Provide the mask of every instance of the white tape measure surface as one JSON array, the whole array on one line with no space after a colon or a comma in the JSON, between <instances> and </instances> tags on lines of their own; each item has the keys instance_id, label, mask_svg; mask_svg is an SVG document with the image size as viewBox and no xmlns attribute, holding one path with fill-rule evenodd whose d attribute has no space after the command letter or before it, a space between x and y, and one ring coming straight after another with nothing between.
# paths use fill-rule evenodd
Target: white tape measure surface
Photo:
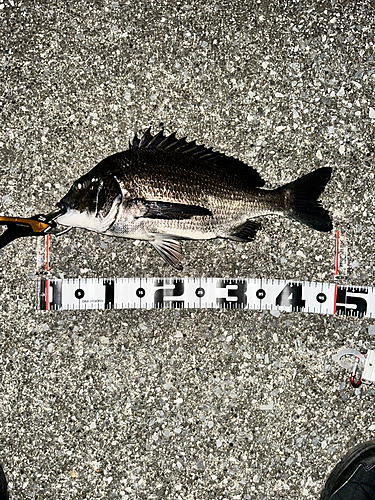
<instances>
[{"instance_id":1,"label":"white tape measure surface","mask_svg":"<svg viewBox=\"0 0 375 500\"><path fill-rule=\"evenodd\" d=\"M375 287L361 287L347 286L325 283L264 279L185 278L117 278L113 279L95 278L91 279L75 278L73 279L44 279L39 281L38 297L40 310L130 309L179 308L208 308L293 311L363 317L375 317Z\"/></svg>"}]
</instances>

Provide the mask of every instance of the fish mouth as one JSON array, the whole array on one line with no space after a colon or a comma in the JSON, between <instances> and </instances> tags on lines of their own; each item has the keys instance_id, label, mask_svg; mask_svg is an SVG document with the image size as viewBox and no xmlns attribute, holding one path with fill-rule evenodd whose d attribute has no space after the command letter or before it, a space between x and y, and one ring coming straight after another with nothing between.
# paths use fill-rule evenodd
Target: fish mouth
<instances>
[{"instance_id":1,"label":"fish mouth","mask_svg":"<svg viewBox=\"0 0 375 500\"><path fill-rule=\"evenodd\" d=\"M65 202L61 201L57 203L54 205L58 208L57 209L56 211L60 213L59 214L55 220L59 224L65 225L64 222L66 218L71 211L69 207Z\"/></svg>"},{"instance_id":2,"label":"fish mouth","mask_svg":"<svg viewBox=\"0 0 375 500\"><path fill-rule=\"evenodd\" d=\"M61 201L57 203L54 205L64 212L65 214L68 210L68 205L64 202Z\"/></svg>"}]
</instances>

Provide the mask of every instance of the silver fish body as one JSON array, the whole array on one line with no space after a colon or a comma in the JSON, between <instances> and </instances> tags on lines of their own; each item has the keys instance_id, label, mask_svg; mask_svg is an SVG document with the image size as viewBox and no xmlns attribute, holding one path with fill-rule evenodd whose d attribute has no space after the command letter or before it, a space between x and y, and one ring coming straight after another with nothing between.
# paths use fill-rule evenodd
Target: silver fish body
<instances>
[{"instance_id":1,"label":"silver fish body","mask_svg":"<svg viewBox=\"0 0 375 500\"><path fill-rule=\"evenodd\" d=\"M100 233L120 237L149 240L164 259L177 269L182 269L180 239L209 239L220 237L243 241L252 241L260 225L256 218L270 214L284 215L320 231L332 230L331 218L317 199L331 176L331 168L321 168L291 183L273 190L262 189L264 182L256 171L238 160L175 137L175 133L165 138L162 132L153 137L148 130L140 140L136 137L128 150L108 157L74 183L70 190L57 205L66 212L56 220L62 225L85 228Z\"/></svg>"}]
</instances>

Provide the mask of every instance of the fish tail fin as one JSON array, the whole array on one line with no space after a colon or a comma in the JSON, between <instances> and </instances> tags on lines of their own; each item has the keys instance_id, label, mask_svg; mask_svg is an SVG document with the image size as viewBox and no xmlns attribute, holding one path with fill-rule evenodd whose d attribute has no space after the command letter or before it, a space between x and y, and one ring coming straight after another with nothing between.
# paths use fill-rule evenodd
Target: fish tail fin
<instances>
[{"instance_id":1,"label":"fish tail fin","mask_svg":"<svg viewBox=\"0 0 375 500\"><path fill-rule=\"evenodd\" d=\"M328 232L333 228L331 219L327 210L324 209L321 203L318 199L321 193L324 191L325 187L331 176L332 170L330 167L323 167L308 174L290 183L279 188L292 202L292 210L286 214L286 216L303 224L311 228L319 231Z\"/></svg>"},{"instance_id":2,"label":"fish tail fin","mask_svg":"<svg viewBox=\"0 0 375 500\"><path fill-rule=\"evenodd\" d=\"M2 467L0 463L0 499L3 500L9 500L9 495L7 485L7 481Z\"/></svg>"}]
</instances>

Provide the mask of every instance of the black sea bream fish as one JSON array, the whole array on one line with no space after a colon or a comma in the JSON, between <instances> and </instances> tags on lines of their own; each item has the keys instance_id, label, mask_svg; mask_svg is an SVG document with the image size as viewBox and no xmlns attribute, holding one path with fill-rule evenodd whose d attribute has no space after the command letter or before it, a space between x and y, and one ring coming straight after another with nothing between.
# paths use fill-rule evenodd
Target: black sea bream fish
<instances>
[{"instance_id":1,"label":"black sea bream fish","mask_svg":"<svg viewBox=\"0 0 375 500\"><path fill-rule=\"evenodd\" d=\"M331 168L321 168L302 177L295 181L273 190L260 189L265 183L256 171L239 160L197 145L184 139L177 139L174 133L165 138L162 131L153 137L148 130L140 140L136 135L128 150L108 157L75 182L70 190L56 206L66 211L56 221L65 226L80 227L107 235L150 241L162 258L177 269L182 269L180 239L197 239L204 240L219 237L240 241L252 241L261 225L254 218L270 214L279 214L298 221L311 228L321 231L331 231L332 224L328 213L317 200L331 176Z\"/></svg>"}]
</instances>

